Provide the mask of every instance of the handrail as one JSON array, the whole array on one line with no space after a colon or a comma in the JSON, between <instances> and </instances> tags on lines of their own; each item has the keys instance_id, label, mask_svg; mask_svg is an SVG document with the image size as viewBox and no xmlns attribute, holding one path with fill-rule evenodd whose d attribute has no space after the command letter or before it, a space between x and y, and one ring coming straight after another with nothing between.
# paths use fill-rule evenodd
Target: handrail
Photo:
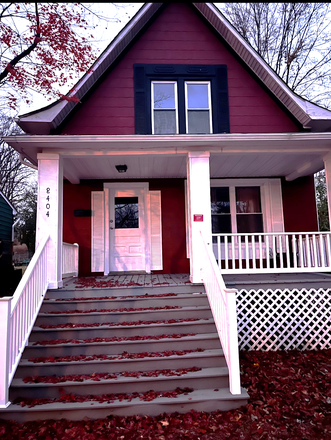
<instances>
[{"instance_id":1,"label":"handrail","mask_svg":"<svg viewBox=\"0 0 331 440\"><path fill-rule=\"evenodd\" d=\"M213 240L213 250L219 266L224 274L231 273L255 273L266 272L264 273L281 272L285 273L294 272L320 272L331 271L331 232L268 232L266 233L235 233L231 234L227 233L212 234Z\"/></svg>"},{"instance_id":2,"label":"handrail","mask_svg":"<svg viewBox=\"0 0 331 440\"><path fill-rule=\"evenodd\" d=\"M236 290L226 288L225 284L210 245L208 245L204 239L202 232L200 230L200 236L202 243L201 249L204 253L201 257L202 277L215 323L222 347L229 371L229 386L231 394L241 394L239 354L237 324L236 301Z\"/></svg>"},{"instance_id":3,"label":"handrail","mask_svg":"<svg viewBox=\"0 0 331 440\"><path fill-rule=\"evenodd\" d=\"M46 236L40 243L27 268L13 296L14 297L0 298L1 333L0 331L0 407L4 407L8 406L8 389L13 378L37 316L48 287L47 264L47 247L50 237Z\"/></svg>"}]
</instances>

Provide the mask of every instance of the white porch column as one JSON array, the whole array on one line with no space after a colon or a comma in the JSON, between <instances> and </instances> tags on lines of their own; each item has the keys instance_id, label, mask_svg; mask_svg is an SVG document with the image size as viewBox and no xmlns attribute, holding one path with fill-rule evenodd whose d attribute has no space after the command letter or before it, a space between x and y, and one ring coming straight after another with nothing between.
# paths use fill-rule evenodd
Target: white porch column
<instances>
[{"instance_id":1,"label":"white porch column","mask_svg":"<svg viewBox=\"0 0 331 440\"><path fill-rule=\"evenodd\" d=\"M47 250L47 258L48 262L47 266L49 286L51 288L57 288L62 287L62 257L63 235L63 174L62 159L59 154L43 153L37 154L38 162L38 195L37 216L36 239L36 248L45 235L50 235L50 240Z\"/></svg>"},{"instance_id":2,"label":"white porch column","mask_svg":"<svg viewBox=\"0 0 331 440\"><path fill-rule=\"evenodd\" d=\"M331 229L331 152L330 152L323 158L324 162L325 173L326 179L327 196L328 204L328 208L329 224Z\"/></svg>"},{"instance_id":3,"label":"white porch column","mask_svg":"<svg viewBox=\"0 0 331 440\"><path fill-rule=\"evenodd\" d=\"M202 253L200 249L200 239L199 234L201 229L207 242L212 244L211 229L211 212L210 191L209 152L196 152L192 153L188 153L187 166L187 181L188 203L188 222L190 246L190 280L194 283L201 283L201 267L200 260Z\"/></svg>"}]
</instances>

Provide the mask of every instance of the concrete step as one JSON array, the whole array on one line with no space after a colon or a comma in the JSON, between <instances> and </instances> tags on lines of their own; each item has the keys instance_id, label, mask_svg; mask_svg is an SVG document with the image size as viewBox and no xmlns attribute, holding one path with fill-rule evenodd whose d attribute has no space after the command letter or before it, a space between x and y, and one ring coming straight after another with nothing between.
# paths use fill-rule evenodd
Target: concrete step
<instances>
[{"instance_id":1,"label":"concrete step","mask_svg":"<svg viewBox=\"0 0 331 440\"><path fill-rule=\"evenodd\" d=\"M111 356L113 359L103 359L79 360L52 362L34 362L26 359L22 359L19 365L15 378L23 378L27 376L60 376L76 374L85 374L102 373L106 371L110 373L117 373L123 371L142 371L178 368L188 368L193 365L200 368L211 367L226 367L226 362L221 348L212 350L194 351L190 353L180 354L165 355L157 357L158 353L156 352L153 358L153 353L140 353L146 357L132 358L125 358L129 353L122 353L124 358L120 358L121 354Z\"/></svg>"},{"instance_id":2,"label":"concrete step","mask_svg":"<svg viewBox=\"0 0 331 440\"><path fill-rule=\"evenodd\" d=\"M87 323L96 323L133 321L144 320L160 320L189 318L211 318L212 314L209 306L195 306L189 307L160 309L142 310L136 309L130 310L110 309L102 311L92 311L96 307L92 307L90 312L82 313L76 312L75 309L71 309L69 313L62 312L57 314L45 313L39 313L35 325L37 326L50 324L50 320L52 320L52 324L78 323L82 322Z\"/></svg>"},{"instance_id":3,"label":"concrete step","mask_svg":"<svg viewBox=\"0 0 331 440\"><path fill-rule=\"evenodd\" d=\"M205 294L172 294L176 296L170 296L156 297L141 295L142 297L137 298L125 296L120 297L112 296L87 297L75 298L61 298L45 300L43 303L40 311L43 313L54 311L65 311L69 309L74 310L88 310L92 308L101 309L128 308L157 307L167 306L170 302L174 306L209 306L207 295Z\"/></svg>"},{"instance_id":4,"label":"concrete step","mask_svg":"<svg viewBox=\"0 0 331 440\"><path fill-rule=\"evenodd\" d=\"M80 323L74 324L75 328L57 328L53 329L37 327L34 327L29 339L30 342L35 342L41 340L70 339L83 339L100 337L104 338L116 336L118 337L122 336L126 337L138 335L142 336L149 335L160 335L165 333L169 334L180 333L211 333L216 331L215 323L213 319L203 319L193 318L198 320L171 323L159 321L152 323L148 323L148 321L143 321L137 325L108 325L105 323L93 327L96 323L90 324L92 327L86 327Z\"/></svg>"},{"instance_id":5,"label":"concrete step","mask_svg":"<svg viewBox=\"0 0 331 440\"><path fill-rule=\"evenodd\" d=\"M114 379L101 379L97 380L87 379L81 382L72 381L68 381L57 383L24 383L21 378L13 379L10 389L10 400L13 401L17 398L46 398L57 398L64 394L68 395L73 394L79 396L93 395L95 396L104 394L121 393L145 392L152 390L156 392L161 391L173 390L177 388L184 388L192 386L195 390L199 389L218 388L228 387L228 371L227 367L216 367L212 368L205 368L195 371L173 376L160 375L156 377L151 377L142 375L139 377L125 377L119 376ZM151 374L150 370L141 374ZM168 370L162 369L165 374Z\"/></svg>"},{"instance_id":6,"label":"concrete step","mask_svg":"<svg viewBox=\"0 0 331 440\"><path fill-rule=\"evenodd\" d=\"M48 403L31 407L12 404L5 410L1 411L1 418L5 420L15 420L21 423L38 420L44 420L51 419L55 420L66 419L76 421L82 421L88 414L88 418L95 419L105 418L111 415L125 416L144 415L156 416L165 413L170 413L177 412L183 414L192 410L199 411L209 412L218 410L223 411L239 408L246 404L249 397L246 391L243 388L241 395L232 395L227 388L213 388L207 389L195 390L189 393L179 395L175 398L158 397L150 401L144 401L137 397L130 400L115 400L112 402L104 402L100 403L97 401L77 402L73 403L67 402Z\"/></svg>"},{"instance_id":7,"label":"concrete step","mask_svg":"<svg viewBox=\"0 0 331 440\"><path fill-rule=\"evenodd\" d=\"M70 355L74 356L83 354L86 355L100 354L115 355L126 351L131 353L148 352L159 352L168 350L195 349L199 348L210 349L220 349L220 341L217 333L208 333L206 334L199 334L188 336L172 338L171 335L165 334L163 339L156 339L128 340L109 342L93 342L87 343L80 341L77 343L64 342L56 345L51 344L43 345L33 345L36 343L29 343L24 350L23 357L27 359L34 357L49 356L57 357Z\"/></svg>"}]
</instances>

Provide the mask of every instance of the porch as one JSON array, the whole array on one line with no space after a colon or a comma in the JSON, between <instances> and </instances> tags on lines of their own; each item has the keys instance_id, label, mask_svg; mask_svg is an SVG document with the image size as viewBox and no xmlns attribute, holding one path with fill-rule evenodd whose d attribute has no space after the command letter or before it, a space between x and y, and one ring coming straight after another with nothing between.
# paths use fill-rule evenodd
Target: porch
<instances>
[{"instance_id":1,"label":"porch","mask_svg":"<svg viewBox=\"0 0 331 440\"><path fill-rule=\"evenodd\" d=\"M228 288L243 289L249 290L252 289L300 289L304 288L309 289L327 289L331 288L331 273L283 273L237 274L239 273L223 275L224 282ZM68 277L63 279L63 289L68 290L88 290L93 283L95 288L114 287L123 289L141 287L168 287L175 288L179 286L185 286L197 288L196 284L191 283L189 274L133 274L111 274L107 276L87 277L78 277L80 278ZM203 284L200 285L204 289Z\"/></svg>"}]
</instances>

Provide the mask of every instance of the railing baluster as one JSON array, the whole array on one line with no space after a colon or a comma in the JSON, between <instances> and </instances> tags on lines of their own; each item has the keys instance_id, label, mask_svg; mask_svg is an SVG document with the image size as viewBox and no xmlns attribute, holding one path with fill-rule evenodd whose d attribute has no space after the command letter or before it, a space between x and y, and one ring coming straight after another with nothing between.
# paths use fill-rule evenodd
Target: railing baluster
<instances>
[{"instance_id":1,"label":"railing baluster","mask_svg":"<svg viewBox=\"0 0 331 440\"><path fill-rule=\"evenodd\" d=\"M327 255L327 267L331 268L331 256L330 239L330 235L326 233L325 236L326 243Z\"/></svg>"},{"instance_id":2,"label":"railing baluster","mask_svg":"<svg viewBox=\"0 0 331 440\"><path fill-rule=\"evenodd\" d=\"M249 250L248 235L246 235L244 236L245 240L245 252L246 266L246 270L250 269L249 268Z\"/></svg>"},{"instance_id":3,"label":"railing baluster","mask_svg":"<svg viewBox=\"0 0 331 440\"><path fill-rule=\"evenodd\" d=\"M290 263L290 253L289 240L289 236L287 235L285 235L286 251L286 256L287 268L290 268L291 264Z\"/></svg>"},{"instance_id":4,"label":"railing baluster","mask_svg":"<svg viewBox=\"0 0 331 440\"><path fill-rule=\"evenodd\" d=\"M314 267L317 268L319 266L318 261L317 242L316 244L316 236L314 233L313 238L313 251Z\"/></svg>"},{"instance_id":5,"label":"railing baluster","mask_svg":"<svg viewBox=\"0 0 331 440\"><path fill-rule=\"evenodd\" d=\"M283 257L282 240L282 235L279 235L278 238L279 252L280 264L280 268L283 269L284 267L283 261Z\"/></svg>"},{"instance_id":6,"label":"railing baluster","mask_svg":"<svg viewBox=\"0 0 331 440\"><path fill-rule=\"evenodd\" d=\"M266 238L266 257L267 269L270 269L270 257L269 240L269 236L267 233Z\"/></svg>"},{"instance_id":7,"label":"railing baluster","mask_svg":"<svg viewBox=\"0 0 331 440\"><path fill-rule=\"evenodd\" d=\"M225 254L225 268L227 269L229 268L228 255L228 238L227 234L224 238ZM219 267L221 267L220 264Z\"/></svg>"},{"instance_id":8,"label":"railing baluster","mask_svg":"<svg viewBox=\"0 0 331 440\"><path fill-rule=\"evenodd\" d=\"M325 267L325 257L323 247L323 241L322 234L319 235L320 248L321 262L321 266L324 267Z\"/></svg>"},{"instance_id":9,"label":"railing baluster","mask_svg":"<svg viewBox=\"0 0 331 440\"><path fill-rule=\"evenodd\" d=\"M307 267L312 267L311 260L310 243L310 238L308 234L305 235L306 244L306 248L307 262Z\"/></svg>"},{"instance_id":10,"label":"railing baluster","mask_svg":"<svg viewBox=\"0 0 331 440\"><path fill-rule=\"evenodd\" d=\"M300 265L301 267L305 267L304 258L303 249L303 245L302 234L300 234L299 237L299 245L300 261Z\"/></svg>"},{"instance_id":11,"label":"railing baluster","mask_svg":"<svg viewBox=\"0 0 331 440\"><path fill-rule=\"evenodd\" d=\"M241 240L241 235L238 235L238 249L239 265L239 269L242 270L242 257Z\"/></svg>"},{"instance_id":12,"label":"railing baluster","mask_svg":"<svg viewBox=\"0 0 331 440\"><path fill-rule=\"evenodd\" d=\"M220 236L217 237L217 241L218 257L218 265L221 269L222 254L221 256L221 240Z\"/></svg>"},{"instance_id":13,"label":"railing baluster","mask_svg":"<svg viewBox=\"0 0 331 440\"><path fill-rule=\"evenodd\" d=\"M253 269L256 269L256 244L255 237L253 234L251 237L252 256Z\"/></svg>"}]
</instances>

